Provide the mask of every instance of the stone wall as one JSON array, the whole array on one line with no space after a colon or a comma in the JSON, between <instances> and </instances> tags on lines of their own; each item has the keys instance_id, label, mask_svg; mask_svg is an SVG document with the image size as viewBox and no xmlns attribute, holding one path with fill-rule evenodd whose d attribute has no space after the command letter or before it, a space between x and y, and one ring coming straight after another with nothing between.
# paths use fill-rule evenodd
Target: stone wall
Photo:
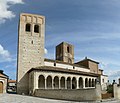
<instances>
[{"instance_id":1,"label":"stone wall","mask_svg":"<svg viewBox=\"0 0 120 103\"><path fill-rule=\"evenodd\" d=\"M92 89L78 89L72 90L64 89L58 90L60 89L45 89L47 90L43 89L36 89L34 95L40 97L50 98L57 99L69 100L76 101L92 101L101 100L101 90L100 85L97 85L96 88Z\"/></svg>"}]
</instances>

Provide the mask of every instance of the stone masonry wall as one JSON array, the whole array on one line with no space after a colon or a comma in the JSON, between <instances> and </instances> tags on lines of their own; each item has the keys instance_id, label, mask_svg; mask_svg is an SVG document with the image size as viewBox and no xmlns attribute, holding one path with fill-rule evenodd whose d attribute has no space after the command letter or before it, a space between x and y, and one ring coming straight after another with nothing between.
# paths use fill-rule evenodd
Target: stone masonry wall
<instances>
[{"instance_id":1,"label":"stone masonry wall","mask_svg":"<svg viewBox=\"0 0 120 103\"><path fill-rule=\"evenodd\" d=\"M80 89L72 90L62 89L64 90L60 89L62 90L55 89L51 90L53 89L45 89L47 90L43 89L36 89L34 95L40 97L50 98L57 99L69 100L76 101L92 101L101 100L101 92L100 85L98 85L97 84L96 89Z\"/></svg>"}]
</instances>

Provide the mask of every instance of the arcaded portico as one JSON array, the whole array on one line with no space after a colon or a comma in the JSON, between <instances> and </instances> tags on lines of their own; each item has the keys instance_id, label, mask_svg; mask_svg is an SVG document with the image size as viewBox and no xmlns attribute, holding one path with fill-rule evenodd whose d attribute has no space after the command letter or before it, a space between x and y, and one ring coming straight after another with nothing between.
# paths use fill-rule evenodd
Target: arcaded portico
<instances>
[{"instance_id":1,"label":"arcaded portico","mask_svg":"<svg viewBox=\"0 0 120 103\"><path fill-rule=\"evenodd\" d=\"M77 77L73 77L67 76L69 77L65 76L67 77L62 76L62 77L58 75L54 76L48 75L47 76L43 74L41 74L38 78L38 88L41 89L75 89L88 88L95 87L95 83L96 79L91 77L92 78L88 77L89 78L85 77L87 78L80 76L81 77L75 76Z\"/></svg>"},{"instance_id":2,"label":"arcaded portico","mask_svg":"<svg viewBox=\"0 0 120 103\"><path fill-rule=\"evenodd\" d=\"M30 93L34 90L37 89L82 89L95 88L95 87L97 80L97 75L90 73L86 74L83 72L79 71L75 72L74 70L70 70L66 69L65 71L62 71L62 68L52 67L42 66L44 67L33 68L28 72L30 77L29 82L30 89L29 87Z\"/></svg>"}]
</instances>

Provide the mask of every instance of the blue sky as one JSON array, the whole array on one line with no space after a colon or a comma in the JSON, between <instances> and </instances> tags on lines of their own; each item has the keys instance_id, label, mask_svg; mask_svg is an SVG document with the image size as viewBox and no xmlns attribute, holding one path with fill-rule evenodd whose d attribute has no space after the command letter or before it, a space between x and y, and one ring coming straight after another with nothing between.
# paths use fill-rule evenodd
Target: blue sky
<instances>
[{"instance_id":1,"label":"blue sky","mask_svg":"<svg viewBox=\"0 0 120 103\"><path fill-rule=\"evenodd\" d=\"M120 58L120 1L118 0L0 0L0 69L4 70L5 73L10 76L11 79L15 79L16 75L17 45L18 32L18 28L19 14L23 12L26 13L30 13L44 15L46 18L46 22L45 43L45 47L47 50L47 54L44 56L47 58L55 59L55 46L59 44L60 42L65 41L74 45L75 47L75 61L78 61L83 59L87 56L89 58L97 61L100 62L100 69L101 67L104 71L104 75L105 74L109 75L110 80L119 78L120 76L120 62L119 64Z\"/></svg>"}]
</instances>

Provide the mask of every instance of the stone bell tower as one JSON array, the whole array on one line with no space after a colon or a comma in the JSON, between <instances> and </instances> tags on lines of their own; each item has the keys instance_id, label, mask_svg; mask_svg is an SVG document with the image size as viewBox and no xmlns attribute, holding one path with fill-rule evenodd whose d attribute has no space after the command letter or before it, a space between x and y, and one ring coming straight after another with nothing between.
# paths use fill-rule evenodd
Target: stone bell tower
<instances>
[{"instance_id":1,"label":"stone bell tower","mask_svg":"<svg viewBox=\"0 0 120 103\"><path fill-rule=\"evenodd\" d=\"M57 60L69 63L74 63L74 46L65 42L64 42L60 43L60 44L56 46L56 60Z\"/></svg>"},{"instance_id":2,"label":"stone bell tower","mask_svg":"<svg viewBox=\"0 0 120 103\"><path fill-rule=\"evenodd\" d=\"M29 85L28 80L28 74L27 72L33 67L41 66L44 65L44 46L45 24L45 17L40 15L36 15L32 14L31 14L24 13L20 14L19 28L18 39L18 50L17 67L17 92L20 94L25 93L23 94L28 94Z\"/></svg>"}]
</instances>

